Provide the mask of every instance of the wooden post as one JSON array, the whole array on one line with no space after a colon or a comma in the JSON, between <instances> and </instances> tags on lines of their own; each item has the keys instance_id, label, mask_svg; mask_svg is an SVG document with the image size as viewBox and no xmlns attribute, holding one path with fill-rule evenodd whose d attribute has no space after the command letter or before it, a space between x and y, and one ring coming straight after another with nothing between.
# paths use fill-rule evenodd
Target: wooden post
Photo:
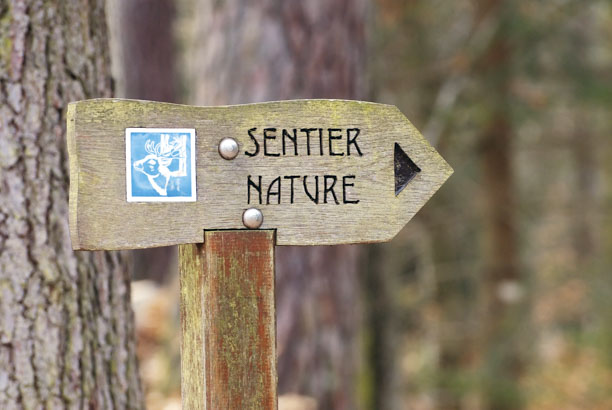
<instances>
[{"instance_id":1,"label":"wooden post","mask_svg":"<svg viewBox=\"0 0 612 410\"><path fill-rule=\"evenodd\" d=\"M179 246L181 301L181 323L182 331L181 350L182 396L184 409L277 409L276 388L277 384L276 361L274 279L274 247L275 235L273 230L260 230L254 231L234 230L230 231L205 231L205 244L188 244Z\"/></svg>"}]
</instances>

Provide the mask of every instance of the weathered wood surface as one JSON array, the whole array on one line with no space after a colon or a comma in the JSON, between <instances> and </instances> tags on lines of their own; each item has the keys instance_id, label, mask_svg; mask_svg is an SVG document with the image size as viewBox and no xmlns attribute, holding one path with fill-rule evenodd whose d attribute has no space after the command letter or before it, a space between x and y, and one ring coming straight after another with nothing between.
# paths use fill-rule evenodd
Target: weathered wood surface
<instances>
[{"instance_id":1,"label":"weathered wood surface","mask_svg":"<svg viewBox=\"0 0 612 410\"><path fill-rule=\"evenodd\" d=\"M204 244L180 245L182 350L181 355L183 409L276 409L276 357L274 279L274 231L269 230L243 231L206 231Z\"/></svg>"},{"instance_id":2,"label":"weathered wood surface","mask_svg":"<svg viewBox=\"0 0 612 410\"><path fill-rule=\"evenodd\" d=\"M204 400L206 396L205 370L204 319L203 301L204 285L204 244L186 244L179 246L180 300L181 334L181 392L183 409L204 409Z\"/></svg>"},{"instance_id":3,"label":"weathered wood surface","mask_svg":"<svg viewBox=\"0 0 612 410\"><path fill-rule=\"evenodd\" d=\"M242 229L241 215L245 208L254 206L262 210L264 217L263 229L277 229L277 245L313 245L386 241L392 238L412 217L453 171L395 106L355 101L327 100L301 100L221 107L200 107L130 100L100 99L72 103L68 109L68 133L71 170L70 215L72 240L74 249L122 249L202 242L203 229ZM132 127L163 128L196 128L197 203L126 203L125 129ZM396 195L394 157L396 142L420 170L400 194ZM317 134L311 140L311 155L307 155L306 138L302 132L297 140L298 156L287 140L286 155L282 155L282 129L319 128L324 130L322 156ZM314 203L304 192L302 179L295 179L295 193L291 204L290 181L282 177L291 175L309 176L308 182L312 190L315 176L319 176L320 203ZM225 137L234 137L240 144L240 154L232 161L223 160L218 153L218 142ZM256 191L252 190L251 203L247 199L247 179L250 174L255 181L262 176L263 204L259 204ZM269 184L280 175L282 182L281 205L273 195L270 204L266 204L266 191ZM338 176L335 191L338 205L330 192L324 204L323 179L326 174ZM281 153L276 157L263 155L263 128L276 127L276 139L269 139L268 153ZM357 141L361 156L353 143L349 156L346 129L360 129ZM253 127L260 145L260 153L254 156L244 155L256 151L248 132ZM328 128L341 128L344 138L328 141ZM345 200L360 203L343 203L342 176L354 175L345 188ZM330 155L330 141L334 152L342 155Z\"/></svg>"}]
</instances>

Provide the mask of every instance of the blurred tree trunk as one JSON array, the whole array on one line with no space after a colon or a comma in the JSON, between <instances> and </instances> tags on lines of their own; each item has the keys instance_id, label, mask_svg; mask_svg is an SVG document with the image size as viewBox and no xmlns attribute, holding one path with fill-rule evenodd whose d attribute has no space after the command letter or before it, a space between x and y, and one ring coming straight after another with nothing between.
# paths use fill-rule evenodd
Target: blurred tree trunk
<instances>
[{"instance_id":1,"label":"blurred tree trunk","mask_svg":"<svg viewBox=\"0 0 612 410\"><path fill-rule=\"evenodd\" d=\"M596 181L597 171L596 144L591 125L594 121L593 109L587 105L574 110L574 129L572 134L571 147L574 158L576 176L574 192L574 213L572 231L573 244L576 255L577 268L582 271L588 268L588 264L593 258L596 252L597 245L593 227L594 223L593 217L596 213L597 192ZM576 57L579 62L574 69L575 75L590 76L588 52L594 25L594 15L590 13L584 13L579 16L578 23L572 31L570 41L577 53Z\"/></svg>"},{"instance_id":2,"label":"blurred tree trunk","mask_svg":"<svg viewBox=\"0 0 612 410\"><path fill-rule=\"evenodd\" d=\"M588 114L577 112L576 125L572 138L572 149L576 170L576 175L574 212L573 235L574 250L576 254L578 267L584 269L586 264L592 259L596 248L593 226L593 216L595 208L596 196L596 186L597 162L595 156L595 147L592 132L588 125Z\"/></svg>"},{"instance_id":3,"label":"blurred tree trunk","mask_svg":"<svg viewBox=\"0 0 612 410\"><path fill-rule=\"evenodd\" d=\"M175 102L177 93L175 72L176 58L176 46L174 33L175 7L173 0L109 0L115 3L117 31L115 34L119 49L120 65L120 77L118 93L127 98L133 98L166 102Z\"/></svg>"},{"instance_id":4,"label":"blurred tree trunk","mask_svg":"<svg viewBox=\"0 0 612 410\"><path fill-rule=\"evenodd\" d=\"M523 363L518 342L518 328L524 324L520 317L523 307L520 300L524 291L519 266L519 258L515 219L515 210L517 199L512 164L513 156L511 107L512 51L510 36L512 12L511 2L500 0L478 0L478 11L480 18L493 18L499 21L499 26L489 47L476 66L476 74L486 91L482 106L485 120L480 137L480 144L482 151L482 184L484 208L484 311L482 340L484 356L484 398L487 408L498 409L513 409L523 407L518 382L523 370Z\"/></svg>"},{"instance_id":5,"label":"blurred tree trunk","mask_svg":"<svg viewBox=\"0 0 612 410\"><path fill-rule=\"evenodd\" d=\"M115 74L117 78L117 86L116 95L120 97L167 102L175 102L177 98L175 67L176 61L176 45L174 33L175 7L173 0L108 0L111 16L110 23L112 27L111 41L113 41ZM176 275L178 264L177 247L164 247L133 251L133 279L150 279L161 282Z\"/></svg>"},{"instance_id":6,"label":"blurred tree trunk","mask_svg":"<svg viewBox=\"0 0 612 410\"><path fill-rule=\"evenodd\" d=\"M477 339L470 318L476 304L474 300L478 289L473 283L472 278L464 272L464 268L453 266L453 270L437 266L436 274L438 283L435 300L439 308L442 319L439 330L438 339L439 348L438 361L439 374L436 395L436 403L439 408L449 410L467 408L466 399L474 392L470 389L459 385L458 380L461 375L468 374L472 365L475 348L474 343ZM424 212L424 217L428 222L427 227L433 238L432 242L435 261L456 261L461 260L462 250L458 244L459 240L451 233L430 226L436 224L430 212ZM449 203L453 203L453 194L448 195L446 190L438 194L437 201Z\"/></svg>"},{"instance_id":7,"label":"blurred tree trunk","mask_svg":"<svg viewBox=\"0 0 612 410\"><path fill-rule=\"evenodd\" d=\"M197 19L194 52L190 53L189 82L194 88L193 103L210 105L243 103L294 98L363 98L365 91L365 23L367 0L258 1L231 0L223 2L197 2L195 13ZM330 247L279 247L277 255L277 314L279 393L293 392L315 397L321 409L355 407L356 382L358 367L361 315L359 303L358 248L351 246Z\"/></svg>"},{"instance_id":8,"label":"blurred tree trunk","mask_svg":"<svg viewBox=\"0 0 612 410\"><path fill-rule=\"evenodd\" d=\"M397 289L398 283L386 278L387 270L397 273L403 268L393 253L385 252L386 248L379 244L370 244L365 251L366 268L361 271L365 333L365 348L367 372L368 394L360 397L364 404L363 408L374 409L391 409L396 400L396 396L393 391L394 379L394 364L398 349L398 336L396 316L402 315L401 309L395 304L393 289ZM388 276L394 279L394 274Z\"/></svg>"},{"instance_id":9,"label":"blurred tree trunk","mask_svg":"<svg viewBox=\"0 0 612 410\"><path fill-rule=\"evenodd\" d=\"M68 101L111 95L108 49L103 0L69 2L12 0L0 3L0 37L3 45L0 51L0 263L0 409L67 408L142 408L142 398L135 355L134 324L130 303L130 280L125 258L121 253L85 252L74 253L71 249L68 226L68 163L65 148L65 108Z\"/></svg>"}]
</instances>

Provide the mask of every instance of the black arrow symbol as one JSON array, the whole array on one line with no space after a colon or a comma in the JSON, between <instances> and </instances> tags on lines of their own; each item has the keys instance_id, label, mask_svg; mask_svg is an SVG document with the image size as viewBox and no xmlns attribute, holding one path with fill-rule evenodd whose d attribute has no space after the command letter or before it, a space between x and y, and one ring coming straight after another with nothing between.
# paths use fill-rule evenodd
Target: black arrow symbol
<instances>
[{"instance_id":1,"label":"black arrow symbol","mask_svg":"<svg viewBox=\"0 0 612 410\"><path fill-rule=\"evenodd\" d=\"M398 143L395 143L394 150L395 187L395 195L397 196L407 185L421 170L400 147Z\"/></svg>"}]
</instances>

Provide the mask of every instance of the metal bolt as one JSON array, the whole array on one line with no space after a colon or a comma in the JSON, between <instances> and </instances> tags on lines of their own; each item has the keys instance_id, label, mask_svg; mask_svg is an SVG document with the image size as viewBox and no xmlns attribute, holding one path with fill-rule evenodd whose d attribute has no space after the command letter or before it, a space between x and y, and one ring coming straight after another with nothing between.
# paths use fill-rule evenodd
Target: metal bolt
<instances>
[{"instance_id":1,"label":"metal bolt","mask_svg":"<svg viewBox=\"0 0 612 410\"><path fill-rule=\"evenodd\" d=\"M219 153L224 159L228 160L232 160L237 156L239 152L239 148L238 144L236 140L232 138L225 138L220 141L218 149Z\"/></svg>"},{"instance_id":2,"label":"metal bolt","mask_svg":"<svg viewBox=\"0 0 612 410\"><path fill-rule=\"evenodd\" d=\"M257 229L262 225L263 221L263 216L262 212L258 209L254 208L250 208L245 210L242 217L243 223L247 228L252 229Z\"/></svg>"}]
</instances>

